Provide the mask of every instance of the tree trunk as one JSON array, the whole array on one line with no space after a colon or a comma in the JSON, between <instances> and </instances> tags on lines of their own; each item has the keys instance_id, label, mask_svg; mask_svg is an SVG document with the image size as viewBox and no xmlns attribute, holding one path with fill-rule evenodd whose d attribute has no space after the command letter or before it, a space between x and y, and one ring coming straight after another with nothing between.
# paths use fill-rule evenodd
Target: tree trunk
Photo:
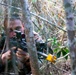
<instances>
[{"instance_id":1,"label":"tree trunk","mask_svg":"<svg viewBox=\"0 0 76 75\"><path fill-rule=\"evenodd\" d=\"M21 4L23 11L23 15L25 23L25 30L26 38L28 49L28 50L30 57L30 61L32 72L33 75L40 75L38 62L37 53L34 39L33 31L32 24L30 16L31 16L28 8L28 0L21 0Z\"/></svg>"},{"instance_id":2,"label":"tree trunk","mask_svg":"<svg viewBox=\"0 0 76 75\"><path fill-rule=\"evenodd\" d=\"M71 66L72 72L71 73L72 75L76 75L76 45L75 41L76 43L75 38L75 30L74 17L73 8L71 3L75 0L63 0L65 9L66 16L66 20L67 24L66 23L67 28L68 38L68 43L70 52L71 62Z\"/></svg>"}]
</instances>

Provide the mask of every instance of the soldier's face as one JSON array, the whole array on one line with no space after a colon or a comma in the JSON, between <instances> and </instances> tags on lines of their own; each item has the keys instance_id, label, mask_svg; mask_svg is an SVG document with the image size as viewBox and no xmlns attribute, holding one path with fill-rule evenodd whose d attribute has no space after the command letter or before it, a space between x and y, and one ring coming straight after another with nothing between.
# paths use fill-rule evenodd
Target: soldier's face
<instances>
[{"instance_id":1,"label":"soldier's face","mask_svg":"<svg viewBox=\"0 0 76 75\"><path fill-rule=\"evenodd\" d=\"M9 30L10 30L9 34L10 32L9 36L12 37L16 36L16 32L15 34L14 30L18 30L22 32L23 34L24 32L24 27L21 21L22 20L12 20L10 21Z\"/></svg>"}]
</instances>

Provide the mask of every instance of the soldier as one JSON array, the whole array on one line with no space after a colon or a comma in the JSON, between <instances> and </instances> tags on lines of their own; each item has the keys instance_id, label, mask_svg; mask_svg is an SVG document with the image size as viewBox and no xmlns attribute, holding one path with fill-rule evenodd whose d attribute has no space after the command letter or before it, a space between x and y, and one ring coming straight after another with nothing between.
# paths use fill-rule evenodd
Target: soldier
<instances>
[{"instance_id":1,"label":"soldier","mask_svg":"<svg viewBox=\"0 0 76 75\"><path fill-rule=\"evenodd\" d=\"M18 39L15 37L17 37L17 33L21 34L19 33L24 34L24 25L22 21L19 16L20 15L15 14L10 18L9 25L9 33L10 41L11 41L13 42L9 42L11 43L9 44L11 49L11 46L14 51L18 60L21 62L20 67L21 67L19 71L19 75L26 75L30 73L31 73L30 63L29 58L30 58L29 55L28 50L27 52L26 40L21 41L23 40L19 41L21 40L18 41L15 41L18 40L19 38L19 37L18 35ZM6 59L9 60L11 60L12 56L12 54L11 50L7 50L7 51L4 50L1 56L0 63L0 73L4 72L5 68ZM35 38L36 43L44 43L44 42L41 37L42 36L38 36L40 35L34 31L33 30L34 36L34 40ZM4 45L5 39L4 37L1 41L0 39L0 52L1 52ZM43 47L44 49L45 45L42 44L40 45L42 46L41 50L41 52ZM16 43L19 42L19 44L17 45L14 44L18 44ZM24 45L23 43L24 41ZM13 41L12 40L13 38Z\"/></svg>"},{"instance_id":2,"label":"soldier","mask_svg":"<svg viewBox=\"0 0 76 75\"><path fill-rule=\"evenodd\" d=\"M19 15L15 14L10 18L9 29L9 35L10 39L16 37L16 33L15 30L20 31L22 32L20 33L24 33L24 25L19 17ZM24 67L22 68L26 68L27 71L26 72L26 73L21 74L20 72L19 75L25 75L30 73L31 71L29 59L29 54L23 50L19 48L18 47L16 53L17 59L19 59L24 65ZM1 68L0 69L0 73L4 71L5 67L6 59L9 60L11 60L12 56L11 55L11 50L7 50L9 51L5 51L2 53L1 60L0 64L1 62L0 66ZM37 34L34 30L33 34L34 32L34 37L35 41L39 42L43 42L42 39L38 34L38 32ZM2 51L2 47L3 49L5 38L3 41L1 39L1 43L0 48ZM25 72L25 69L21 69L22 70L24 70Z\"/></svg>"}]
</instances>

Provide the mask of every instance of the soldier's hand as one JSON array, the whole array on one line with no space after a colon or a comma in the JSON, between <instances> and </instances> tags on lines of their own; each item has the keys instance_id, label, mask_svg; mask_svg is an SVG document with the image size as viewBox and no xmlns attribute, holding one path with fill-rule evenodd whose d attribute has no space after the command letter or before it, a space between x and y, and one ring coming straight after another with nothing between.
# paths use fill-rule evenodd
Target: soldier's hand
<instances>
[{"instance_id":1,"label":"soldier's hand","mask_svg":"<svg viewBox=\"0 0 76 75\"><path fill-rule=\"evenodd\" d=\"M7 58L8 60L11 59L11 51L9 50L3 54L2 53L2 57L1 58L3 63L5 63Z\"/></svg>"},{"instance_id":2,"label":"soldier's hand","mask_svg":"<svg viewBox=\"0 0 76 75\"><path fill-rule=\"evenodd\" d=\"M26 62L29 58L29 54L22 50L23 49L18 48L17 53L16 51L16 55L19 61L20 60L22 62Z\"/></svg>"}]
</instances>

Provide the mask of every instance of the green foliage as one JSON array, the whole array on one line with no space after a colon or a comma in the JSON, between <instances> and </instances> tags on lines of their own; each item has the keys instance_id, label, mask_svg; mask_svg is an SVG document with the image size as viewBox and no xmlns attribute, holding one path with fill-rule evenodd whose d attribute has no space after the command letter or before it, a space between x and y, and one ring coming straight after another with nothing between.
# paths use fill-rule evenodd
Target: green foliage
<instances>
[{"instance_id":1,"label":"green foliage","mask_svg":"<svg viewBox=\"0 0 76 75\"><path fill-rule=\"evenodd\" d=\"M65 56L67 53L69 53L69 51L67 47L63 47L56 50L56 49L54 50L56 53L58 59L60 56L65 56L65 59L67 59L68 58L68 56ZM57 51L57 52L56 51Z\"/></svg>"},{"instance_id":2,"label":"green foliage","mask_svg":"<svg viewBox=\"0 0 76 75\"><path fill-rule=\"evenodd\" d=\"M59 58L61 56L61 52L60 50L57 54L57 58Z\"/></svg>"},{"instance_id":3,"label":"green foliage","mask_svg":"<svg viewBox=\"0 0 76 75\"><path fill-rule=\"evenodd\" d=\"M68 52L69 54L69 49L67 47L63 46L61 46L61 45L58 41L56 37L54 37L47 40L50 41L51 41L51 45L54 50L53 51L54 53L57 57L58 58L62 56L65 56ZM67 59L69 57L67 56L64 58Z\"/></svg>"},{"instance_id":4,"label":"green foliage","mask_svg":"<svg viewBox=\"0 0 76 75\"><path fill-rule=\"evenodd\" d=\"M51 45L52 47L56 47L60 46L59 42L58 42L56 37L52 37L54 38L49 38L48 41L51 41Z\"/></svg>"}]
</instances>

